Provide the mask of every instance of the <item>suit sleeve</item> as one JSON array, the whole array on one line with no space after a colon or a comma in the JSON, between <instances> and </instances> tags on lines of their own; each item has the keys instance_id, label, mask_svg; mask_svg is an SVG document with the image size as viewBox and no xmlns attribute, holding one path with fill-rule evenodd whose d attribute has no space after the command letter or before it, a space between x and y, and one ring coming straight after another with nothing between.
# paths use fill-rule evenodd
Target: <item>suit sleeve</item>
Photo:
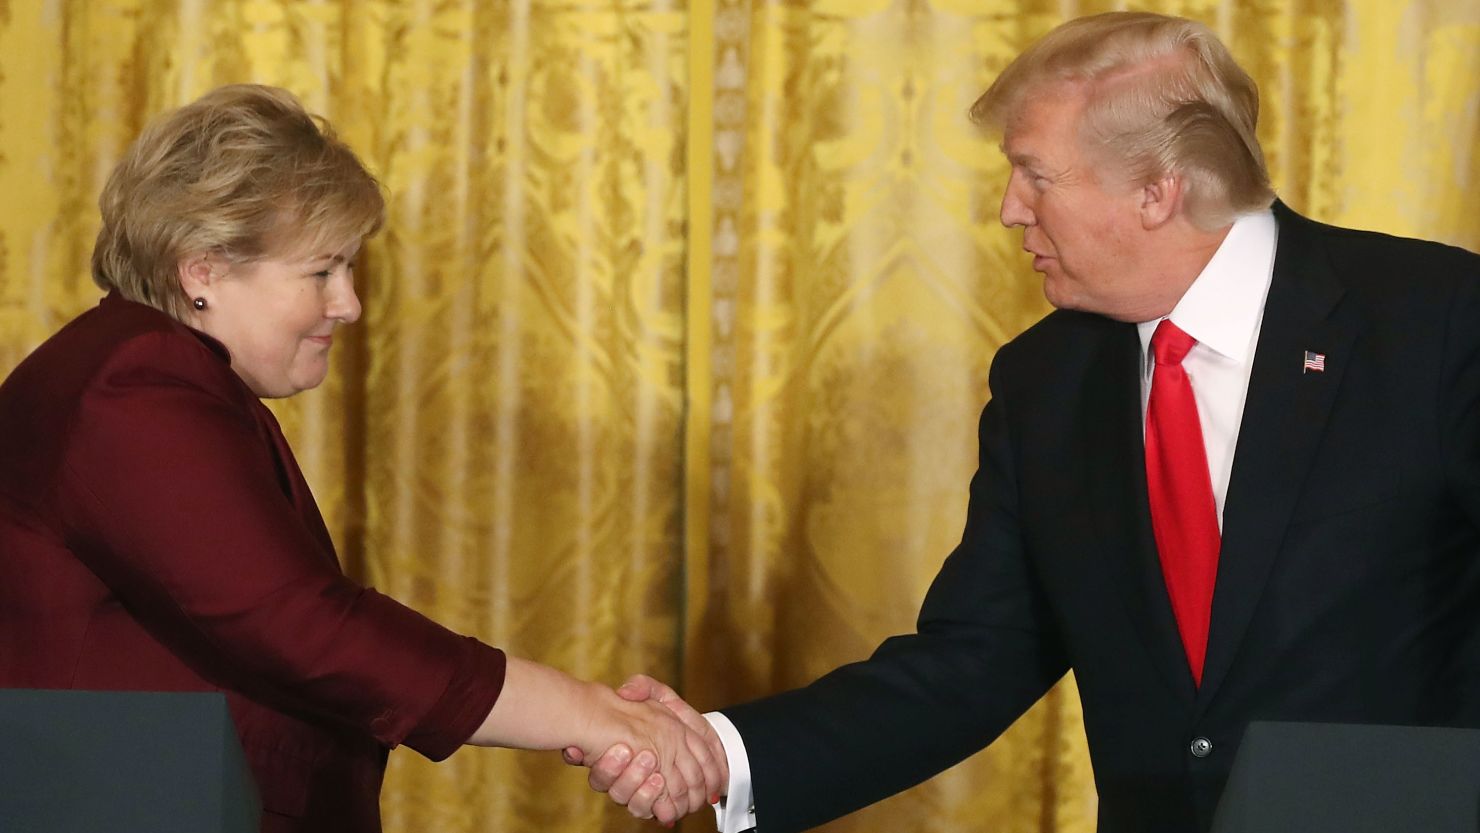
<instances>
[{"instance_id":1,"label":"suit sleeve","mask_svg":"<svg viewBox=\"0 0 1480 833\"><path fill-rule=\"evenodd\" d=\"M196 345L175 337L149 334L126 343L88 390L68 431L65 460L54 501L73 550L152 634L208 679L286 711L309 712L362 731L390 747L405 742L433 759L447 756L477 728L499 694L504 674L504 654L472 639L456 635L399 603L349 580L311 534L280 487L273 459L223 365Z\"/></svg>"},{"instance_id":2,"label":"suit sleeve","mask_svg":"<svg viewBox=\"0 0 1480 833\"><path fill-rule=\"evenodd\" d=\"M992 372L993 399L984 410L979 429L979 468L971 483L967 522L962 540L936 577L921 609L916 633L888 639L868 660L845 666L802 688L722 711L737 727L750 760L757 824L769 833L783 833L813 827L919 783L986 746L1051 687L1067 670L1067 660L1018 529L1016 460L1011 436L1008 398L1001 393L1003 355L1000 351Z\"/></svg>"}]
</instances>

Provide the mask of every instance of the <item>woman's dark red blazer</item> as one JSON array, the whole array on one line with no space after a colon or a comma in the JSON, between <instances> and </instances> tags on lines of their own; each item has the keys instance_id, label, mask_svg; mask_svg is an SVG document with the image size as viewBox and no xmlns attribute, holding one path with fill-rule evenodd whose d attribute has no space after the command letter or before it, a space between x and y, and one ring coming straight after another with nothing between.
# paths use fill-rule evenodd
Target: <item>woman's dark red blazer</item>
<instances>
[{"instance_id":1,"label":"woman's dark red blazer","mask_svg":"<svg viewBox=\"0 0 1480 833\"><path fill-rule=\"evenodd\" d=\"M388 749L404 742L434 760L448 756L477 728L502 690L505 656L345 577L318 509L274 418L231 369L223 346L150 307L110 296L47 340L0 385L0 687L224 692L262 796L265 832L379 830L378 795Z\"/></svg>"}]
</instances>

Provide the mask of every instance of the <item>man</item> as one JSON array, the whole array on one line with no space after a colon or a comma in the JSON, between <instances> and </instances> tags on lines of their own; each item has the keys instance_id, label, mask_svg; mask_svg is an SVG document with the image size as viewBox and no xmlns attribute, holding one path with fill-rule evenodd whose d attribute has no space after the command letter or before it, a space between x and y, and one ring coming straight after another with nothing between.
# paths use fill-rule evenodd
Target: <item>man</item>
<instances>
[{"instance_id":1,"label":"man","mask_svg":"<svg viewBox=\"0 0 1480 833\"><path fill-rule=\"evenodd\" d=\"M1207 27L1190 21L1141 13L1113 13L1068 22L1021 55L977 102L973 117L1002 131L1011 173L1000 210L1003 224L1020 228L1055 312L1003 347L994 359L965 531L924 601L916 633L887 640L869 660L842 667L809 686L712 714L731 766L722 827L780 833L812 827L920 782L987 745L1070 668L1076 673L1100 801L1100 831L1206 831L1245 728L1252 719L1480 726L1480 699L1471 692L1480 663L1473 641L1480 604L1480 257L1456 248L1319 225L1275 202L1255 135L1258 91ZM643 815L659 790L644 768L598 760L591 781ZM658 696L695 726L699 718L666 688L642 677L628 683L627 697Z\"/></svg>"}]
</instances>

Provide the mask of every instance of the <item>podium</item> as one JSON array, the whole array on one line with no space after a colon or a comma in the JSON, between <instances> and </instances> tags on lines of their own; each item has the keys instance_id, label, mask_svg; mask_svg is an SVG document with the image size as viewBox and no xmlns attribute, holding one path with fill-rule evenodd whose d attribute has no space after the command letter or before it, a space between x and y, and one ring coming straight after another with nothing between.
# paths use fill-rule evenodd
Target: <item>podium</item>
<instances>
[{"instance_id":1,"label":"podium","mask_svg":"<svg viewBox=\"0 0 1480 833\"><path fill-rule=\"evenodd\" d=\"M8 833L136 833L174 831L197 833L258 833L261 807L222 694L214 693L174 693L67 691L0 689L0 829Z\"/></svg>"},{"instance_id":2,"label":"podium","mask_svg":"<svg viewBox=\"0 0 1480 833\"><path fill-rule=\"evenodd\" d=\"M1246 731L1213 821L1212 833L1277 833L1282 830L1318 833L1476 833L1480 830L1480 730L1343 724L1253 722Z\"/></svg>"}]
</instances>

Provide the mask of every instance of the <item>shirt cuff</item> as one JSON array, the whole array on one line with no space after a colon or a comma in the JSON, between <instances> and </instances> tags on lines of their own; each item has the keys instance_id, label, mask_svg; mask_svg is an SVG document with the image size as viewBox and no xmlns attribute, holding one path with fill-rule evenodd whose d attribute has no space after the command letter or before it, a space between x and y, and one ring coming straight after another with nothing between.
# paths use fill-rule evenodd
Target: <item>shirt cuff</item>
<instances>
[{"instance_id":1,"label":"shirt cuff","mask_svg":"<svg viewBox=\"0 0 1480 833\"><path fill-rule=\"evenodd\" d=\"M717 733L725 750L729 774L727 793L714 807L718 829L718 833L740 833L757 828L750 769L746 749L739 733L730 720L719 712L710 712L703 715Z\"/></svg>"}]
</instances>

